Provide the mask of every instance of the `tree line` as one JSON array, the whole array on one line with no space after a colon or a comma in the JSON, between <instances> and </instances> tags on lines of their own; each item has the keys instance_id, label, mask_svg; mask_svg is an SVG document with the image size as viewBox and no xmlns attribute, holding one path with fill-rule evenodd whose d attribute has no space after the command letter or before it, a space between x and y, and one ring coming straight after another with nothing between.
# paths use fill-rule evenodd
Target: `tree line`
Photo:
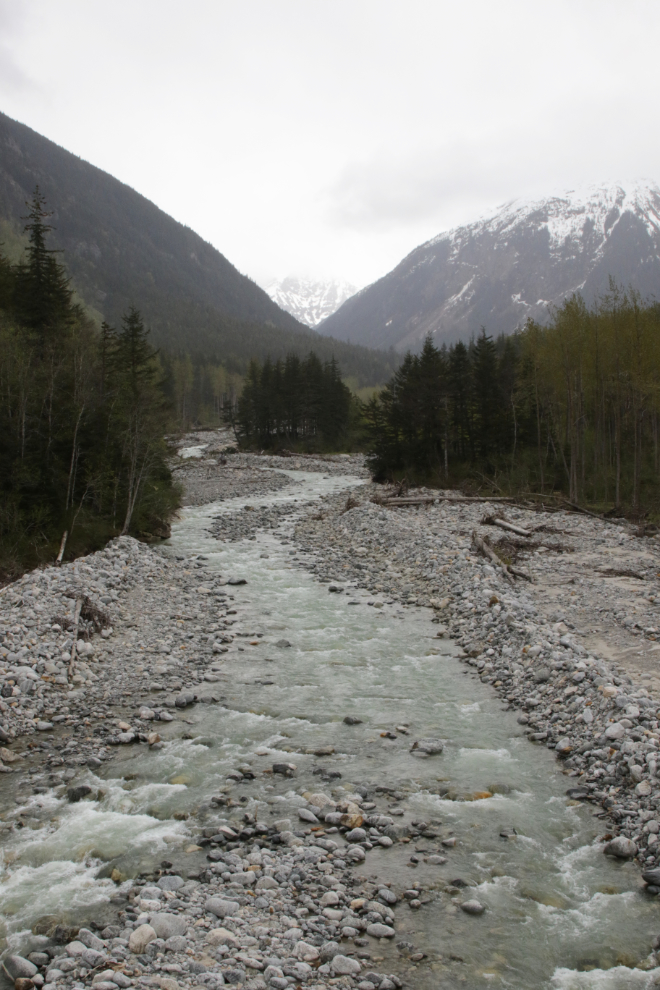
<instances>
[{"instance_id":1,"label":"tree line","mask_svg":"<svg viewBox=\"0 0 660 990\"><path fill-rule=\"evenodd\" d=\"M310 450L327 450L345 446L348 440L354 402L350 390L343 382L335 358L323 363L313 351L302 360L295 354L288 355L285 360L272 361L268 359L262 364L252 360L244 381L235 419L235 429L241 446L261 449L288 448L292 447Z\"/></svg>"},{"instance_id":2,"label":"tree line","mask_svg":"<svg viewBox=\"0 0 660 990\"><path fill-rule=\"evenodd\" d=\"M117 330L104 323L100 330L76 301L64 266L47 244L51 216L37 187L25 218L29 244L23 261L14 265L0 254L0 567L8 574L44 559L53 559L66 533L68 537L67 553L91 550L118 533L162 534L179 499L167 466L164 436L169 420L162 371L139 311L131 306Z\"/></svg>"},{"instance_id":3,"label":"tree line","mask_svg":"<svg viewBox=\"0 0 660 990\"><path fill-rule=\"evenodd\" d=\"M562 492L572 501L624 509L638 515L659 503L660 307L612 284L608 293L590 308L576 295L553 312L547 326L531 321L514 335L494 340L484 331L471 343L436 348L429 337L419 355L408 355L380 395L372 399L365 409L369 432L372 470L379 479L408 477L448 485L469 477L476 483L498 487L503 491Z\"/></svg>"}]
</instances>

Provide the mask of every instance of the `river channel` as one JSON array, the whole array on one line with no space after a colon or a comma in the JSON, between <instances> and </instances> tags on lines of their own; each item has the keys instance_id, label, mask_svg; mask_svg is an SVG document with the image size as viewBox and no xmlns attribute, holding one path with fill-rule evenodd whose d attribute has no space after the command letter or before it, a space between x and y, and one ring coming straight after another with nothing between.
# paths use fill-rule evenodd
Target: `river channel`
<instances>
[{"instance_id":1,"label":"river channel","mask_svg":"<svg viewBox=\"0 0 660 990\"><path fill-rule=\"evenodd\" d=\"M44 897L37 914L48 913L69 896L79 905L99 898L102 888L84 885L109 859L133 873L166 856L184 869L187 825L180 814L203 805L223 788L261 820L291 818L295 830L302 792L365 789L384 814L394 809L396 822L426 821L431 837L371 850L356 872L390 882L399 891L420 883L423 907L413 911L404 903L396 908L397 939L378 948L393 971L397 965L396 941L408 941L430 957L416 969L412 985L417 988L603 988L607 990L656 986L653 974L625 968L647 954L659 927L657 901L644 896L637 867L606 858L594 840L606 830L593 808L567 799L568 783L551 751L528 743L513 711L507 711L488 685L469 675L450 640L438 639L431 610L375 598L354 587L332 594L295 560L291 516L275 532L259 533L256 539L221 543L208 533L212 518L250 504L256 507L308 500L361 483L357 479L290 471L295 484L273 495L234 499L184 510L162 552L178 556L205 555L207 567L248 581L233 590L236 628L250 635L235 639L218 670L221 705L199 705L186 711L188 739L173 738L157 753L129 746L96 782L106 790L100 801L68 806L54 795L40 795L40 804L57 824L11 843L4 853L24 863L0 885L0 907L12 903L15 937L32 916L40 885L51 884L56 893ZM445 751L423 759L410 750L414 739L442 738ZM227 771L245 763L253 767L256 779L248 784L226 785ZM278 759L295 763L295 776L285 780L263 773ZM467 916L458 905L470 895L487 907L482 916ZM335 748L329 756L310 755L322 747ZM433 854L447 857L443 864L425 862ZM356 716L362 722L347 726L344 716Z\"/></svg>"}]
</instances>

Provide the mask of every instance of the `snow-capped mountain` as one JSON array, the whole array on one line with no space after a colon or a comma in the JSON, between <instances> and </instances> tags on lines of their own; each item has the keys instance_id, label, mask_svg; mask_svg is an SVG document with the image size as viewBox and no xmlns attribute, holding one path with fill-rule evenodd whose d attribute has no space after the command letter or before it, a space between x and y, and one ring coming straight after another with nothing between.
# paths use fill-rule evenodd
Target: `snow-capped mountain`
<instances>
[{"instance_id":1,"label":"snow-capped mountain","mask_svg":"<svg viewBox=\"0 0 660 990\"><path fill-rule=\"evenodd\" d=\"M267 293L275 303L302 323L313 328L333 313L349 298L356 292L356 288L344 280L317 281L290 276L274 281L265 287Z\"/></svg>"},{"instance_id":2,"label":"snow-capped mountain","mask_svg":"<svg viewBox=\"0 0 660 990\"><path fill-rule=\"evenodd\" d=\"M364 345L416 350L429 331L437 343L468 338L483 326L492 336L511 332L529 317L545 322L550 306L557 305L574 292L580 292L588 303L607 290L610 275L620 284L637 288L644 298L660 296L660 189L654 182L638 182L596 186L534 201L515 200L475 222L441 234L414 250L392 272L356 294L318 328L319 332Z\"/></svg>"}]
</instances>

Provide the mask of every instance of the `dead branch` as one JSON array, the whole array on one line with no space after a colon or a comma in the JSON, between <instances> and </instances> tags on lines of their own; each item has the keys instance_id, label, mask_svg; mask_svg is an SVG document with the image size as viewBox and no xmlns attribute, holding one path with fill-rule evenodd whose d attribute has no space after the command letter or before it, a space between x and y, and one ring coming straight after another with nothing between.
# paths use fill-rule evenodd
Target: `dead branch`
<instances>
[{"instance_id":1,"label":"dead branch","mask_svg":"<svg viewBox=\"0 0 660 990\"><path fill-rule=\"evenodd\" d=\"M59 566L62 562L66 544L68 536L68 530L65 530L63 534L60 546L59 552L56 559L56 564Z\"/></svg>"},{"instance_id":2,"label":"dead branch","mask_svg":"<svg viewBox=\"0 0 660 990\"><path fill-rule=\"evenodd\" d=\"M500 568L503 572L505 577L510 584L515 584L514 579L507 565L497 555L490 545L473 530L472 535L473 542L478 549L486 557L496 566Z\"/></svg>"},{"instance_id":3,"label":"dead branch","mask_svg":"<svg viewBox=\"0 0 660 990\"><path fill-rule=\"evenodd\" d=\"M492 516L485 516L482 521L482 525L492 525L524 537L529 537L533 534L529 531L498 517Z\"/></svg>"},{"instance_id":4,"label":"dead branch","mask_svg":"<svg viewBox=\"0 0 660 990\"><path fill-rule=\"evenodd\" d=\"M71 658L68 670L68 676L70 680L73 677L77 646L78 629L82 607L84 602L84 598L79 598L76 603L73 620L73 632L71 652Z\"/></svg>"}]
</instances>

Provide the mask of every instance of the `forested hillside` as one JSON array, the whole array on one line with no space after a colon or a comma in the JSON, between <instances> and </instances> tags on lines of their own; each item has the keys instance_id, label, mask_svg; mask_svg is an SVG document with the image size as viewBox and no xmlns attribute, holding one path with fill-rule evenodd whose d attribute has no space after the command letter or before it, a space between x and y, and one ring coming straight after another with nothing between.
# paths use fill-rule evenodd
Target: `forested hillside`
<instances>
[{"instance_id":1,"label":"forested hillside","mask_svg":"<svg viewBox=\"0 0 660 990\"><path fill-rule=\"evenodd\" d=\"M164 392L162 370L139 312L131 306L122 317L117 330L104 323L100 330L74 300L68 277L57 253L49 247L50 219L42 195L36 190L27 215L28 250L23 261L13 265L0 254L0 574L11 575L42 560L54 560L59 550L70 556L96 548L117 533L164 535L178 499L167 464L164 436L171 418Z\"/></svg>"},{"instance_id":2,"label":"forested hillside","mask_svg":"<svg viewBox=\"0 0 660 990\"><path fill-rule=\"evenodd\" d=\"M447 487L469 479L473 485L503 494L508 492L563 493L572 501L625 510L636 516L660 509L660 305L644 303L634 291L622 292L612 284L609 293L590 309L578 295L565 302L546 327L530 320L518 334L495 341L483 331L476 340L438 349L428 337L420 355L409 354L382 393L367 406L375 475L381 478L425 479Z\"/></svg>"},{"instance_id":3,"label":"forested hillside","mask_svg":"<svg viewBox=\"0 0 660 990\"><path fill-rule=\"evenodd\" d=\"M115 326L130 306L138 304L156 347L225 365L230 370L244 372L252 358L283 357L291 351L303 356L313 347L324 361L336 356L345 372L366 385L384 382L397 364L393 356L319 336L276 305L266 292L241 273L218 251L191 230L171 218L143 196L101 170L80 159L25 126L0 113L0 238L15 261L24 243L22 237L24 208L37 184L54 212L53 247L64 249L73 287L90 311Z\"/></svg>"}]
</instances>

